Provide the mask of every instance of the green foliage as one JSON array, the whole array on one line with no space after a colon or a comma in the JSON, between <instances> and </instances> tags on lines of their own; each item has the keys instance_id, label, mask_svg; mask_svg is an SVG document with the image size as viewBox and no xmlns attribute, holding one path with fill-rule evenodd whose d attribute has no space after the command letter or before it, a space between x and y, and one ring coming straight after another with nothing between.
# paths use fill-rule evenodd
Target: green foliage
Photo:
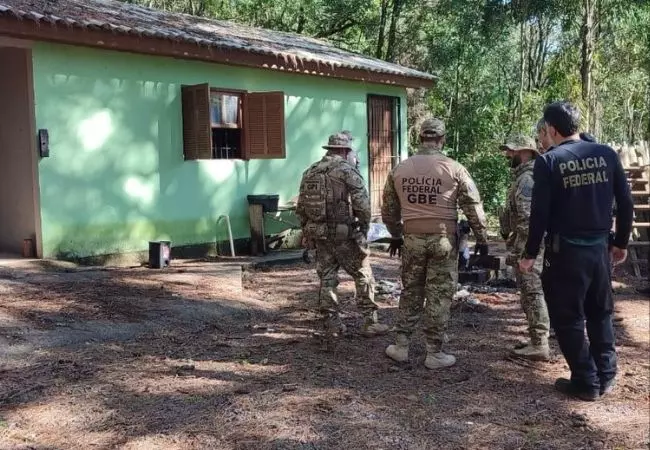
<instances>
[{"instance_id":1,"label":"green foliage","mask_svg":"<svg viewBox=\"0 0 650 450\"><path fill-rule=\"evenodd\" d=\"M584 123L602 142L650 140L650 3L646 0L281 0L129 0L149 6L234 21L249 25L304 34L329 40L340 47L374 56L380 56L411 67L438 74L439 82L423 96L415 92L409 99L409 132L414 146L418 121L428 114L443 118L447 121L449 154L464 163L473 175L482 194L488 211L493 211L503 200L510 173L497 147L510 133L519 132L532 134L546 104L561 99L572 100L591 116L590 124ZM590 98L584 98L581 68L584 58L582 34L585 4L594 6L593 49L591 64L592 93Z\"/></svg>"}]
</instances>

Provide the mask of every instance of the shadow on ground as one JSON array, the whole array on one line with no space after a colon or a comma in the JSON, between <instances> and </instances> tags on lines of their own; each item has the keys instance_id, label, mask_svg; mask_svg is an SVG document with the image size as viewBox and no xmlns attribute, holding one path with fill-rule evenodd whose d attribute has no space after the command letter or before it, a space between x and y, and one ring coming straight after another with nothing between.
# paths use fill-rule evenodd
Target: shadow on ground
<instances>
[{"instance_id":1,"label":"shadow on ground","mask_svg":"<svg viewBox=\"0 0 650 450\"><path fill-rule=\"evenodd\" d=\"M3 278L0 285L9 291L0 291L1 332L8 345L2 360L0 396L0 443L11 448L179 448L278 449L471 449L475 448L528 449L632 448L647 443L647 413L644 409L643 370L633 366L647 356L648 344L620 324L623 370L634 370L634 376L626 377L618 397L595 404L580 403L558 396L551 387L553 379L566 373L560 356L551 363L518 364L503 357L518 338L522 338L523 316L515 299L487 301L478 307L455 304L449 331L449 349L459 358L457 366L436 373L423 368L424 348L421 337L416 338L408 364L395 364L382 354L391 336L366 339L354 333L325 352L310 331L318 327L310 310L315 305L317 280L310 266L299 265L246 274L243 296L232 283L214 277L211 273L176 272L160 279L145 271L116 271L33 274ZM340 287L348 326L354 330L362 323L353 306L351 281L345 278ZM83 325L96 334L94 340L72 339L47 346L43 342ZM382 278L397 279L397 263L375 258ZM394 323L396 312L394 303L382 303L381 316ZM620 424L612 426L611 417L619 417ZM623 390L633 385L639 392ZM123 333L110 334L110 327Z\"/></svg>"}]
</instances>

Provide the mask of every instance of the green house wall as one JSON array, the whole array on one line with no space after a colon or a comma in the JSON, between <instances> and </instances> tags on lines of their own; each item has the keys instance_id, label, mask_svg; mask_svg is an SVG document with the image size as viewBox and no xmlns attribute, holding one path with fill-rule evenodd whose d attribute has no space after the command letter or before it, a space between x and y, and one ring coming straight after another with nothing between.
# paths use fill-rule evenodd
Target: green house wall
<instances>
[{"instance_id":1,"label":"green house wall","mask_svg":"<svg viewBox=\"0 0 650 450\"><path fill-rule=\"evenodd\" d=\"M44 257L65 256L80 257L146 250L149 240L167 239L179 246L227 240L226 223L216 221L223 214L230 215L234 238L249 237L247 194L279 194L281 204L297 195L299 179L304 169L323 154L322 146L331 133L347 128L355 135L355 145L362 156L362 173L368 180L367 129L367 94L401 96L402 152L406 153L406 92L403 88L369 84L158 57L153 57L51 44L37 44L33 52L36 125L49 131L51 157L40 159L39 166L43 251ZM214 87L259 91L283 91L285 95L286 158L270 160L230 160L184 161L183 156L180 90L182 84L206 83Z\"/></svg>"}]
</instances>

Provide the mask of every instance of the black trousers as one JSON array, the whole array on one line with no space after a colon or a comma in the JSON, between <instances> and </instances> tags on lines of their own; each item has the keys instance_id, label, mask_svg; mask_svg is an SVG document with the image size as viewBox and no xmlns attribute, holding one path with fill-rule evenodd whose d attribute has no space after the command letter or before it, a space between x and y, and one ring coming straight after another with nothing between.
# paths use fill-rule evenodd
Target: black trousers
<instances>
[{"instance_id":1,"label":"black trousers","mask_svg":"<svg viewBox=\"0 0 650 450\"><path fill-rule=\"evenodd\" d=\"M588 246L575 245L562 241L555 252L550 247L546 249L542 280L543 288L553 329L562 352L571 370L571 380L577 387L587 390L597 390L599 386L612 380L616 374L616 360L615 339L612 320L613 310L613 299L611 287L611 267L607 243ZM585 320L589 344L585 339Z\"/></svg>"}]
</instances>

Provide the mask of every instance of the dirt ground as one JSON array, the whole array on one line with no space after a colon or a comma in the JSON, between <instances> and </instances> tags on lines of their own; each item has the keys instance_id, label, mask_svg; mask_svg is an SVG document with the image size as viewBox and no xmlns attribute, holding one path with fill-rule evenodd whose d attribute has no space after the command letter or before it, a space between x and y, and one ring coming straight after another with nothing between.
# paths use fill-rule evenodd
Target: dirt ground
<instances>
[{"instance_id":1,"label":"dirt ground","mask_svg":"<svg viewBox=\"0 0 650 450\"><path fill-rule=\"evenodd\" d=\"M151 449L648 449L649 435L649 299L623 287L616 300L620 379L614 395L592 404L571 400L553 391L553 380L569 372L553 340L554 360L549 363L525 363L507 358L508 349L525 337L525 320L513 290L474 294L481 304L454 303L447 349L458 357L457 366L440 372L423 368L424 346L421 334L416 337L409 364L395 364L382 353L393 337L389 335L367 340L356 332L362 321L353 304L353 282L343 275L340 289L347 325L354 331L329 352L323 351L311 332L319 327L314 315L318 283L313 267L303 263L242 273L239 265L201 262L174 262L174 266L159 272L142 268L99 270L22 265L0 267L0 449L79 449L102 448ZM398 281L398 261L376 254L373 263L377 280ZM397 299L381 299L381 317L390 323L396 322Z\"/></svg>"}]
</instances>

